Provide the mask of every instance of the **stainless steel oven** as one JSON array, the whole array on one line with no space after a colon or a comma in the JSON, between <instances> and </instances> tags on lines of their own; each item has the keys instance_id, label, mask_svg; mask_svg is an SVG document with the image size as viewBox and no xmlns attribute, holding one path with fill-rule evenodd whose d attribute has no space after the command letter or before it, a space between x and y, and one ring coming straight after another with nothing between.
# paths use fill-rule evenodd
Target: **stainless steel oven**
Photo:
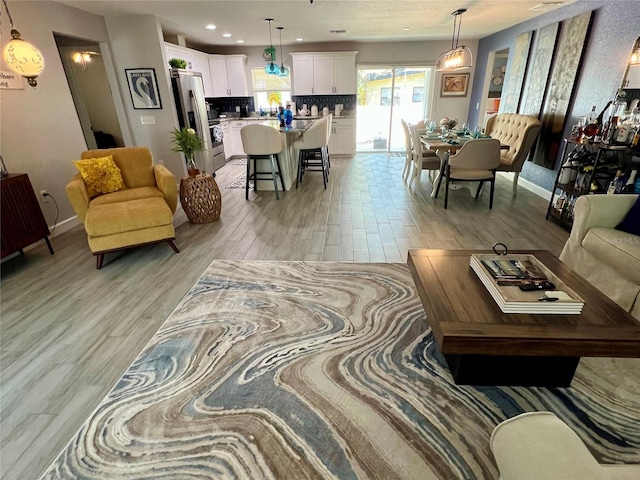
<instances>
[{"instance_id":1,"label":"stainless steel oven","mask_svg":"<svg viewBox=\"0 0 640 480\"><path fill-rule=\"evenodd\" d=\"M211 145L209 154L212 159L215 170L216 170L224 165L226 161L225 156L224 147L222 139L222 131L219 120L209 118L209 128L211 140Z\"/></svg>"}]
</instances>

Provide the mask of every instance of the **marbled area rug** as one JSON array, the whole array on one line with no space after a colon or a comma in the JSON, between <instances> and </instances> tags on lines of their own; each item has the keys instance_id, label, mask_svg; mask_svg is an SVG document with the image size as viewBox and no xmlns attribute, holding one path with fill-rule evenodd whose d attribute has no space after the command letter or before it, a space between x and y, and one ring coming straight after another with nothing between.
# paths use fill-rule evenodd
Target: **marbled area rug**
<instances>
[{"instance_id":1,"label":"marbled area rug","mask_svg":"<svg viewBox=\"0 0 640 480\"><path fill-rule=\"evenodd\" d=\"M602 463L640 463L640 399L638 395L640 363L630 360L594 359L582 362L571 388L563 389L456 386L435 344L406 265L320 262L214 261L42 478L125 479L422 479L491 479L499 477L488 446L492 429L501 421L524 411L552 410L578 432L591 451Z\"/></svg>"}]
</instances>

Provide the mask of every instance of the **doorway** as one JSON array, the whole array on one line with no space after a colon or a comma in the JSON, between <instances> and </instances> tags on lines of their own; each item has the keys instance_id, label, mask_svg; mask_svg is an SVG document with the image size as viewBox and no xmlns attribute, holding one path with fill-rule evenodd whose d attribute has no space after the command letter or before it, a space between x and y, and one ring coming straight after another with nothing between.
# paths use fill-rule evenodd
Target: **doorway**
<instances>
[{"instance_id":1,"label":"doorway","mask_svg":"<svg viewBox=\"0 0 640 480\"><path fill-rule=\"evenodd\" d=\"M356 110L357 126L356 139L357 145L356 150L360 152L384 152L405 150L404 134L399 120L403 119L409 123L416 123L426 118L431 103L429 94L433 77L433 67L392 66L388 67L358 67L357 105Z\"/></svg>"},{"instance_id":2,"label":"doorway","mask_svg":"<svg viewBox=\"0 0 640 480\"><path fill-rule=\"evenodd\" d=\"M114 104L103 58L99 44L90 41L54 34L55 39L86 143L89 149L118 147L125 146L122 132Z\"/></svg>"}]
</instances>

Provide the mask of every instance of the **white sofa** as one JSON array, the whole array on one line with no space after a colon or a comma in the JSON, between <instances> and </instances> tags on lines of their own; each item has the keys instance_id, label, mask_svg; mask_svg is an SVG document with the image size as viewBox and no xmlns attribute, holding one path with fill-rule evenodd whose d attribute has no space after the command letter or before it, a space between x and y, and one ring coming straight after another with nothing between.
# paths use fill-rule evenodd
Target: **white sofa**
<instances>
[{"instance_id":1,"label":"white sofa","mask_svg":"<svg viewBox=\"0 0 640 480\"><path fill-rule=\"evenodd\" d=\"M636 480L640 478L640 464L599 464L575 432L552 412L528 412L506 420L495 427L491 437L490 446L500 473L500 480Z\"/></svg>"},{"instance_id":2,"label":"white sofa","mask_svg":"<svg viewBox=\"0 0 640 480\"><path fill-rule=\"evenodd\" d=\"M577 273L635 317L640 320L640 236L630 234L613 228L622 221L637 199L638 195L621 194L623 195L587 195L579 197L575 203L573 224L570 236L559 258Z\"/></svg>"}]
</instances>

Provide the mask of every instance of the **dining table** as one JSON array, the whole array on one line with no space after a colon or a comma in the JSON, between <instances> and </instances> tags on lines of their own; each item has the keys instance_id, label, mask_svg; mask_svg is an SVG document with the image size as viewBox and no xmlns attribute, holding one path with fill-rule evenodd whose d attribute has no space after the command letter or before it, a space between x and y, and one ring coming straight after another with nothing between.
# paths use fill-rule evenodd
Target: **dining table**
<instances>
[{"instance_id":1,"label":"dining table","mask_svg":"<svg viewBox=\"0 0 640 480\"><path fill-rule=\"evenodd\" d=\"M444 174L448 161L449 155L456 152L468 141L476 138L469 135L459 136L444 141L440 135L427 133L421 134L420 139L424 148L434 151L441 159L441 167L433 182L434 187L430 196L434 198L437 194L437 186L440 179ZM460 182L449 187L454 190L462 188L468 188L473 197L471 186L471 182ZM508 150L510 146L501 142L500 150ZM482 136L478 138L492 138L489 136Z\"/></svg>"}]
</instances>

